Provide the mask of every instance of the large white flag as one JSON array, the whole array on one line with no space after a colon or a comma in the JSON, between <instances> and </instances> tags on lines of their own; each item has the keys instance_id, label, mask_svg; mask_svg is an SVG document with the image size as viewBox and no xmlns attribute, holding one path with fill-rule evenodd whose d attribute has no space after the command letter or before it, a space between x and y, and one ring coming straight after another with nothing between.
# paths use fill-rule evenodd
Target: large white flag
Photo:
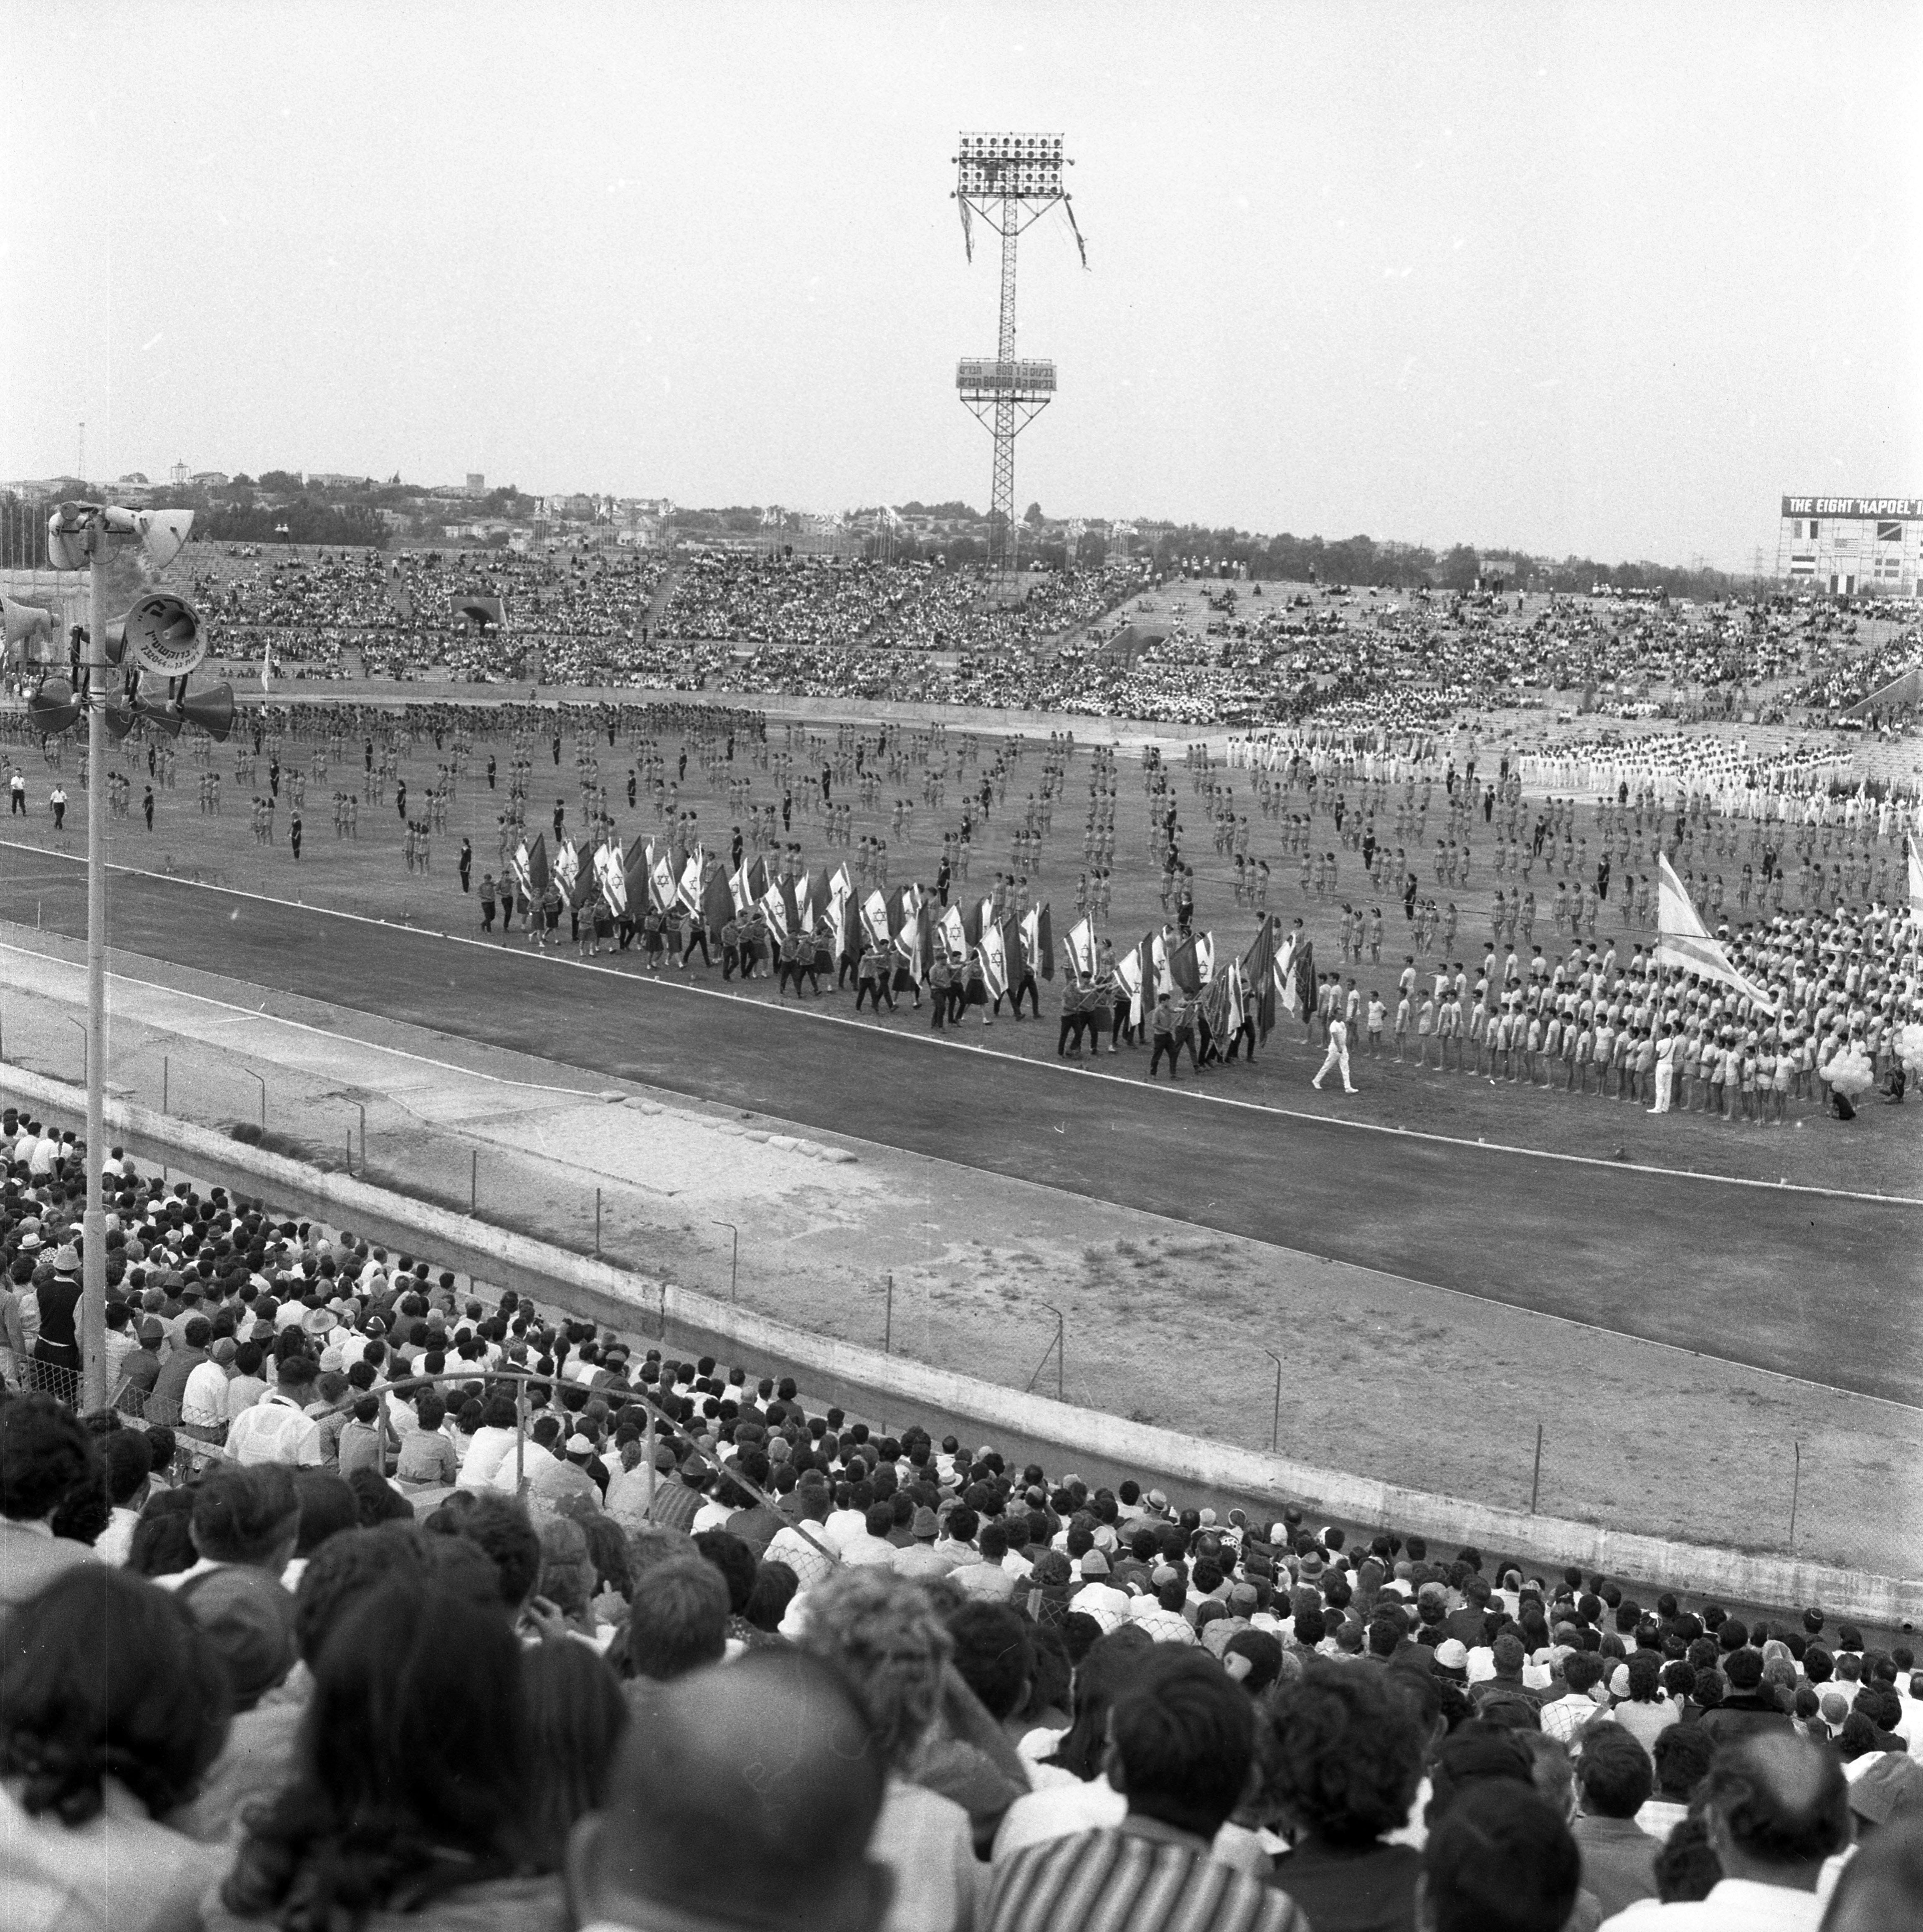
<instances>
[{"instance_id":1,"label":"large white flag","mask_svg":"<svg viewBox=\"0 0 1923 1932\"><path fill-rule=\"evenodd\" d=\"M1923 851L1920 851L1916 836L1912 832L1908 839L1908 899L1910 912L1923 918Z\"/></svg>"},{"instance_id":2,"label":"large white flag","mask_svg":"<svg viewBox=\"0 0 1923 1932\"><path fill-rule=\"evenodd\" d=\"M1008 991L1006 957L1002 931L998 925L984 923L980 950L986 993L991 1002Z\"/></svg>"},{"instance_id":3,"label":"large white flag","mask_svg":"<svg viewBox=\"0 0 1923 1932\"><path fill-rule=\"evenodd\" d=\"M626 911L627 899L625 868L619 844L603 844L596 853L593 862L594 876L604 898L613 912L620 914Z\"/></svg>"},{"instance_id":4,"label":"large white flag","mask_svg":"<svg viewBox=\"0 0 1923 1932\"><path fill-rule=\"evenodd\" d=\"M1091 921L1084 916L1070 928L1065 938L1070 958L1078 975L1084 979L1091 978L1094 974L1096 955L1096 935Z\"/></svg>"},{"instance_id":5,"label":"large white flag","mask_svg":"<svg viewBox=\"0 0 1923 1932\"><path fill-rule=\"evenodd\" d=\"M1142 957L1140 948L1132 948L1117 961L1116 976L1118 982L1130 998L1130 1024L1132 1028L1142 1023Z\"/></svg>"},{"instance_id":6,"label":"large white flag","mask_svg":"<svg viewBox=\"0 0 1923 1932\"><path fill-rule=\"evenodd\" d=\"M1721 945L1712 937L1697 914L1666 854L1659 854L1659 936L1655 958L1660 965L1678 968L1728 986L1748 998L1760 1009L1774 1015L1777 1006L1766 991L1738 971Z\"/></svg>"}]
</instances>

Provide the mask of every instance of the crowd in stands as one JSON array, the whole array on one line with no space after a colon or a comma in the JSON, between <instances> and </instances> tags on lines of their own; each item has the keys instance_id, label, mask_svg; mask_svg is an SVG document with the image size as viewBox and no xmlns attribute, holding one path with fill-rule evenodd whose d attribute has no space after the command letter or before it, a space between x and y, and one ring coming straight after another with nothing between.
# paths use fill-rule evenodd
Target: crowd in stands
<instances>
[{"instance_id":1,"label":"crowd in stands","mask_svg":"<svg viewBox=\"0 0 1923 1932\"><path fill-rule=\"evenodd\" d=\"M246 554L199 547L190 590L215 624L221 654L245 660L267 650L293 676L379 676L623 684L808 696L882 697L1138 718L1179 724L1301 722L1392 730L1550 690L1580 694L1605 712L1698 719L1758 712L1780 720L1795 706L1825 722L1917 660L1914 610L1892 607L1904 628L1864 649L1858 619L1829 604L1784 599L1692 608L1474 592L1297 592L1244 583L1207 593L1178 579L1120 616L1153 620L1136 629L1112 617L1148 581L1139 559L1033 578L1016 602L1001 600L980 572L928 564L706 549ZM462 608L473 594L504 602L507 622L480 623Z\"/></svg>"},{"instance_id":2,"label":"crowd in stands","mask_svg":"<svg viewBox=\"0 0 1923 1932\"><path fill-rule=\"evenodd\" d=\"M1148 1480L1091 1481L909 1424L886 1432L805 1397L790 1377L650 1347L260 1204L106 1160L106 1406L76 1408L78 1246L87 1149L8 1113L0 1324L0 1863L16 1932L377 1929L381 1932L1538 1932L1901 1928L1923 1911L1923 1680L1912 1652L1823 1612L1756 1616L1600 1575L1328 1523L1280 1497L1264 1512L1181 1504Z\"/></svg>"}]
</instances>

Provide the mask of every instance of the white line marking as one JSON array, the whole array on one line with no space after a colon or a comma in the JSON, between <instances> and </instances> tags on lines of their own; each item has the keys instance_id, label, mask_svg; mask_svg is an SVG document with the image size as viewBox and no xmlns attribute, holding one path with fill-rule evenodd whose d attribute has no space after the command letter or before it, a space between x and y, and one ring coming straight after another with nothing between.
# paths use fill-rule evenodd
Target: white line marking
<instances>
[{"instance_id":1,"label":"white line marking","mask_svg":"<svg viewBox=\"0 0 1923 1932\"><path fill-rule=\"evenodd\" d=\"M1170 1098L1218 1105L1317 1126L1412 1140L1474 1151L1595 1168L1615 1174L1642 1174L1664 1179L1873 1204L1923 1208L1922 1198L1676 1169L1652 1163L1621 1161L1354 1120L1171 1084ZM508 948L488 940L228 886L206 884L110 862L108 869L164 884L382 928L391 932L500 953ZM1070 1077L1094 1078L1139 1090L1144 1082L1137 1077L1012 1053L982 1043L974 1045L935 1035L932 1029L919 1033L885 1032L880 1036L922 1046L975 1053ZM633 982L643 980L696 995L739 1003L745 995L683 978L628 971L547 949L535 949L536 956L575 970L598 972ZM876 1034L876 1026L854 1017L756 999L752 1004L800 1018ZM0 846L83 866L83 860L2 838Z\"/></svg>"}]
</instances>

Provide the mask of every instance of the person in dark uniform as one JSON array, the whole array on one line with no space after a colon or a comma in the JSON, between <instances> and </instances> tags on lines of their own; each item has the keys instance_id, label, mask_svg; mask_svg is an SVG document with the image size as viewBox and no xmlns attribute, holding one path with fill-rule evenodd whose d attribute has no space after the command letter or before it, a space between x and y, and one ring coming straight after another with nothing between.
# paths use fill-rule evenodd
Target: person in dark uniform
<instances>
[{"instance_id":1,"label":"person in dark uniform","mask_svg":"<svg viewBox=\"0 0 1923 1932\"><path fill-rule=\"evenodd\" d=\"M402 778L397 782L396 800L398 816L405 823L407 790L405 778Z\"/></svg>"},{"instance_id":2,"label":"person in dark uniform","mask_svg":"<svg viewBox=\"0 0 1923 1932\"><path fill-rule=\"evenodd\" d=\"M149 785L144 790L142 810L146 830L151 832L153 827L155 803L152 788Z\"/></svg>"},{"instance_id":3,"label":"person in dark uniform","mask_svg":"<svg viewBox=\"0 0 1923 1932\"><path fill-rule=\"evenodd\" d=\"M948 859L945 855L941 860L937 873L936 887L939 902L945 907L948 904L951 880L951 867Z\"/></svg>"},{"instance_id":4,"label":"person in dark uniform","mask_svg":"<svg viewBox=\"0 0 1923 1932\"><path fill-rule=\"evenodd\" d=\"M564 801L557 799L552 819L554 833L557 841L562 836L566 817L566 808Z\"/></svg>"},{"instance_id":5,"label":"person in dark uniform","mask_svg":"<svg viewBox=\"0 0 1923 1932\"><path fill-rule=\"evenodd\" d=\"M889 969L880 949L871 937L863 946L859 964L855 1011L860 1013L864 998L872 1000L874 1012L878 1016L881 999L886 996L892 1010L893 995L887 984Z\"/></svg>"},{"instance_id":6,"label":"person in dark uniform","mask_svg":"<svg viewBox=\"0 0 1923 1932\"><path fill-rule=\"evenodd\" d=\"M297 863L300 858L303 832L302 820L297 812L292 818L290 830L291 852L293 859Z\"/></svg>"},{"instance_id":7,"label":"person in dark uniform","mask_svg":"<svg viewBox=\"0 0 1923 1932\"><path fill-rule=\"evenodd\" d=\"M833 971L834 961L832 938L824 927L804 938L803 968L808 977L813 996L820 996L822 974Z\"/></svg>"},{"instance_id":8,"label":"person in dark uniform","mask_svg":"<svg viewBox=\"0 0 1923 1932\"><path fill-rule=\"evenodd\" d=\"M592 954L598 955L602 950L604 944L614 938L614 922L612 910L603 892L597 890L592 902L592 944L590 950Z\"/></svg>"},{"instance_id":9,"label":"person in dark uniform","mask_svg":"<svg viewBox=\"0 0 1923 1932\"><path fill-rule=\"evenodd\" d=\"M1022 1017L1022 1006L1024 993L1028 996L1030 1007L1030 1017L1039 1018L1039 992L1033 963L1028 957L1024 949L1023 957L1023 972L1020 980L1013 990L1012 1017L1018 1022Z\"/></svg>"},{"instance_id":10,"label":"person in dark uniform","mask_svg":"<svg viewBox=\"0 0 1923 1932\"><path fill-rule=\"evenodd\" d=\"M1198 1002L1185 995L1175 1006L1174 1051L1178 1061L1180 1052L1185 1047L1190 1056L1192 1072L1199 1072L1196 1037L1199 1013Z\"/></svg>"},{"instance_id":11,"label":"person in dark uniform","mask_svg":"<svg viewBox=\"0 0 1923 1932\"><path fill-rule=\"evenodd\" d=\"M627 802L631 809L635 806L637 800L638 776L635 769L632 766L627 776L626 787Z\"/></svg>"},{"instance_id":12,"label":"person in dark uniform","mask_svg":"<svg viewBox=\"0 0 1923 1932\"><path fill-rule=\"evenodd\" d=\"M1066 970L1058 1034L1058 1058L1080 1057L1082 1039L1090 1020L1084 990L1078 980L1073 965L1070 965Z\"/></svg>"},{"instance_id":13,"label":"person in dark uniform","mask_svg":"<svg viewBox=\"0 0 1923 1932\"><path fill-rule=\"evenodd\" d=\"M1159 994L1148 1023L1153 1042L1151 1060L1147 1077L1154 1079L1165 1053L1169 1060L1171 1082L1179 1078L1178 1054L1175 1035L1176 1016L1168 993Z\"/></svg>"},{"instance_id":14,"label":"person in dark uniform","mask_svg":"<svg viewBox=\"0 0 1923 1932\"><path fill-rule=\"evenodd\" d=\"M688 912L685 915L682 932L682 942L680 959L680 966L686 970L692 952L698 945L701 952L704 965L712 966L713 961L710 949L709 930L705 918Z\"/></svg>"},{"instance_id":15,"label":"person in dark uniform","mask_svg":"<svg viewBox=\"0 0 1923 1932\"><path fill-rule=\"evenodd\" d=\"M490 753L487 761L486 772L488 785L490 790L496 788L496 762L494 756Z\"/></svg>"},{"instance_id":16,"label":"person in dark uniform","mask_svg":"<svg viewBox=\"0 0 1923 1932\"><path fill-rule=\"evenodd\" d=\"M471 839L464 837L458 859L458 871L464 895L469 892L472 860Z\"/></svg>"},{"instance_id":17,"label":"person in dark uniform","mask_svg":"<svg viewBox=\"0 0 1923 1932\"><path fill-rule=\"evenodd\" d=\"M766 957L769 931L764 916L758 908L752 911L742 936L740 952L741 973L744 981L756 976L762 961Z\"/></svg>"},{"instance_id":18,"label":"person in dark uniform","mask_svg":"<svg viewBox=\"0 0 1923 1932\"><path fill-rule=\"evenodd\" d=\"M26 1370L31 1386L44 1389L65 1402L77 1403L81 1360L76 1320L82 1292L80 1256L74 1245L64 1244L53 1253L52 1280L38 1289L39 1333L32 1352L34 1365Z\"/></svg>"},{"instance_id":19,"label":"person in dark uniform","mask_svg":"<svg viewBox=\"0 0 1923 1932\"><path fill-rule=\"evenodd\" d=\"M800 964L802 934L791 929L779 944L778 954L778 996L785 996L792 982L797 998L800 993L801 968Z\"/></svg>"},{"instance_id":20,"label":"person in dark uniform","mask_svg":"<svg viewBox=\"0 0 1923 1932\"><path fill-rule=\"evenodd\" d=\"M988 1005L986 970L979 947L970 952L968 963L965 984L964 1006L980 1008L984 1027L992 1024Z\"/></svg>"}]
</instances>

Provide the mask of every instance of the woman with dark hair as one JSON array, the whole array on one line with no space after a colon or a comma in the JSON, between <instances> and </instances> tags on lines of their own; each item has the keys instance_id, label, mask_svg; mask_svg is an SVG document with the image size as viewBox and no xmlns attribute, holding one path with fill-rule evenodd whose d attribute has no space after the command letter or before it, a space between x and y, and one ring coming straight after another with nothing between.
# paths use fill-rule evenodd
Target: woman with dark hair
<instances>
[{"instance_id":1,"label":"woman with dark hair","mask_svg":"<svg viewBox=\"0 0 1923 1932\"><path fill-rule=\"evenodd\" d=\"M524 1652L524 1690L528 1716L529 1778L531 1795L528 1824L534 1863L543 1872L562 1871L569 1835L578 1820L602 1802L607 1778L629 1713L619 1678L593 1648L566 1636L540 1643Z\"/></svg>"},{"instance_id":2,"label":"woman with dark hair","mask_svg":"<svg viewBox=\"0 0 1923 1932\"><path fill-rule=\"evenodd\" d=\"M150 1495L132 1532L126 1567L133 1574L151 1578L177 1574L190 1568L200 1559L190 1532L191 1514L195 1498L192 1490L161 1490Z\"/></svg>"},{"instance_id":3,"label":"woman with dark hair","mask_svg":"<svg viewBox=\"0 0 1923 1932\"><path fill-rule=\"evenodd\" d=\"M494 1487L504 1463L514 1455L518 1435L517 1407L513 1395L502 1392L490 1396L484 1405L480 1424L468 1440L456 1485L464 1490L484 1492Z\"/></svg>"},{"instance_id":4,"label":"woman with dark hair","mask_svg":"<svg viewBox=\"0 0 1923 1932\"><path fill-rule=\"evenodd\" d=\"M1664 1730L1678 1721L1681 1714L1674 1704L1661 1697L1662 1658L1658 1652L1639 1649L1620 1667L1625 1675L1625 1694L1614 1706L1611 1714L1618 1724L1634 1735L1646 1750L1653 1752L1656 1740Z\"/></svg>"},{"instance_id":5,"label":"woman with dark hair","mask_svg":"<svg viewBox=\"0 0 1923 1932\"><path fill-rule=\"evenodd\" d=\"M1274 1706L1264 1754L1268 1795L1293 1838L1293 1851L1276 1864L1276 1882L1300 1906L1318 1932L1414 1922L1414 1896L1422 1861L1414 1849L1388 1840L1407 1823L1423 1770L1423 1738L1400 1702L1392 1698L1376 1672L1310 1658L1299 1682L1282 1691Z\"/></svg>"},{"instance_id":6,"label":"woman with dark hair","mask_svg":"<svg viewBox=\"0 0 1923 1932\"><path fill-rule=\"evenodd\" d=\"M429 1575L400 1574L350 1604L311 1663L314 1684L301 1731L291 1781L269 1805L250 1814L230 1876L202 1912L206 1932L271 1922L285 1932L323 1932L346 1924L372 1932L459 1928L464 1932L560 1932L566 1919L560 1880L536 1874L538 1852L529 1826L533 1803L521 1648L496 1606L451 1589Z\"/></svg>"},{"instance_id":7,"label":"woman with dark hair","mask_svg":"<svg viewBox=\"0 0 1923 1932\"><path fill-rule=\"evenodd\" d=\"M758 1566L754 1580L743 1614L746 1622L756 1630L771 1636L776 1634L798 1588L798 1578L794 1569L778 1559L765 1560Z\"/></svg>"},{"instance_id":8,"label":"woman with dark hair","mask_svg":"<svg viewBox=\"0 0 1923 1932\"><path fill-rule=\"evenodd\" d=\"M113 1928L115 1932L185 1932L195 1925L200 1898L227 1863L223 1848L204 1847L155 1822L190 1796L219 1750L227 1731L230 1696L227 1675L213 1646L182 1604L144 1580L99 1564L70 1570L8 1616L0 1647L0 1876L8 1924L14 1930Z\"/></svg>"}]
</instances>

